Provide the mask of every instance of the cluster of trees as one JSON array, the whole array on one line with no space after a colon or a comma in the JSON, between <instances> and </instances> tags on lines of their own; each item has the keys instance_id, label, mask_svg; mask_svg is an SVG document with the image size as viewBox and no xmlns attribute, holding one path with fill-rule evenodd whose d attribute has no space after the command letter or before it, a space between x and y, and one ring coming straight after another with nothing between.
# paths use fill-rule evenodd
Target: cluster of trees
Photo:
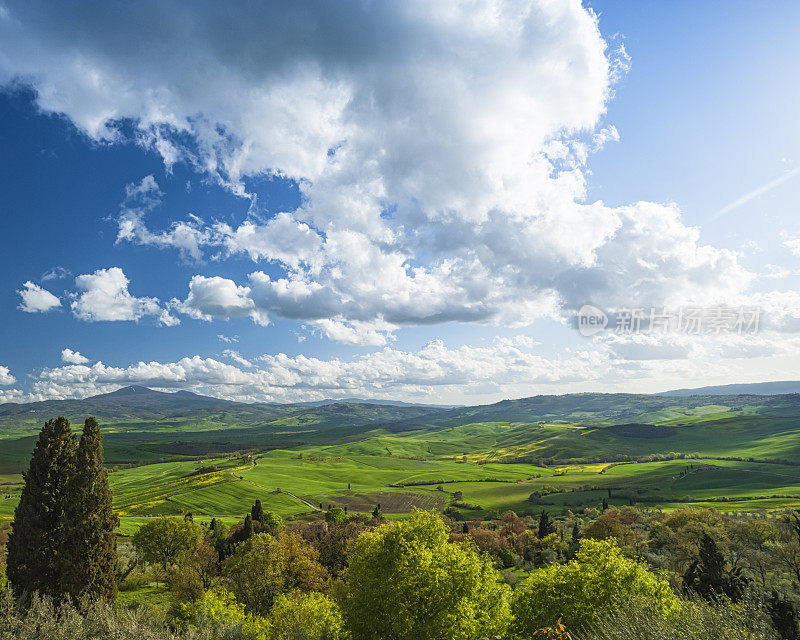
<instances>
[{"instance_id":1,"label":"cluster of trees","mask_svg":"<svg viewBox=\"0 0 800 640\"><path fill-rule=\"evenodd\" d=\"M46 423L39 435L28 470L24 475L24 486L7 541L7 578L14 589L22 593L38 593L60 600L67 597L77 602L99 598L113 601L117 587L115 576L117 516L113 513L107 473L103 465L102 436L97 422L93 417L86 420L80 440L72 433L69 421L62 416Z\"/></svg>"},{"instance_id":2,"label":"cluster of trees","mask_svg":"<svg viewBox=\"0 0 800 640\"><path fill-rule=\"evenodd\" d=\"M333 506L317 522L286 522L257 501L241 523L229 528L216 519L200 524L191 516L150 518L130 540L131 557L116 554L111 496L102 462L101 436L95 420L89 419L78 442L64 418L46 423L36 447L8 543L8 571L11 587L0 599L0 637L125 638L248 638L256 640L476 640L487 637L514 639L573 637L584 640L708 638L798 640L797 600L800 581L800 514L788 511L775 518L733 518L711 510L685 509L666 514L654 509L616 507L523 517L509 511L491 520L459 521L421 510L404 520L386 522L377 508L372 515L352 514ZM144 571L167 585L172 599L163 619L125 616L111 606L117 591L136 587L136 573ZM49 603L72 600L58 609Z\"/></svg>"}]
</instances>

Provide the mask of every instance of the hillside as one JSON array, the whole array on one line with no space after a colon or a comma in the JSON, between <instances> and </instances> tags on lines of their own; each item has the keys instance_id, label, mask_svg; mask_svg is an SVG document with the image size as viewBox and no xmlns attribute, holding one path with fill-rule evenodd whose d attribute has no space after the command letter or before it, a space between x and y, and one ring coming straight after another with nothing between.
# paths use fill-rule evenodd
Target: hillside
<instances>
[{"instance_id":1,"label":"hillside","mask_svg":"<svg viewBox=\"0 0 800 640\"><path fill-rule=\"evenodd\" d=\"M0 474L11 474L0 489L13 499L0 501L0 518L10 517L19 489L18 473L26 466L40 425L47 418L66 414L78 428L87 415L97 415L103 427L106 463L123 468L112 474L115 501L129 526L135 527L141 517L187 511L232 518L258 498L285 516L302 516L310 504L325 502L370 511L376 503L401 514L416 506L440 509L451 503L457 490L477 513L504 508L527 514L538 508L527 500L533 492L556 492L546 504L574 508L597 503L604 493L624 490L624 499L655 505L718 504L720 508L754 509L779 508L800 503L800 395L701 395L681 396L591 393L529 397L473 407L450 408L342 402L318 405L236 403L184 392L164 393L141 387L127 387L112 393L83 399L0 406ZM682 477L691 461L696 461L703 474ZM461 507L466 518L471 508Z\"/></svg>"},{"instance_id":2,"label":"hillside","mask_svg":"<svg viewBox=\"0 0 800 640\"><path fill-rule=\"evenodd\" d=\"M669 396L719 395L773 395L800 394L800 381L779 381L771 382L732 384L679 389L662 392L654 395Z\"/></svg>"}]
</instances>

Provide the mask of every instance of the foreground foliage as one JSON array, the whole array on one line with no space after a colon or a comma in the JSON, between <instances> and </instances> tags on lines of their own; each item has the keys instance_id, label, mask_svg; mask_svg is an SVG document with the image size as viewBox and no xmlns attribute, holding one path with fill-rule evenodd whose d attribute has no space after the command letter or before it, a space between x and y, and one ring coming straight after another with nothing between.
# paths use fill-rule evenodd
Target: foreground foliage
<instances>
[{"instance_id":1,"label":"foreground foliage","mask_svg":"<svg viewBox=\"0 0 800 640\"><path fill-rule=\"evenodd\" d=\"M723 639L728 640L779 640L780 636L775 633L763 608L758 602L747 600L738 606L724 600L712 604L700 601L687 601L682 604L679 615L664 617L658 607L651 602L636 600L625 602L623 606L597 622L590 633L585 636L585 640L689 640Z\"/></svg>"},{"instance_id":2,"label":"foreground foliage","mask_svg":"<svg viewBox=\"0 0 800 640\"><path fill-rule=\"evenodd\" d=\"M391 523L364 533L356 540L345 575L341 603L346 624L354 640L383 640L388 638L424 640L470 640L503 633L510 621L509 586L497 583L500 577L489 559L470 544L448 543L448 532L440 518L433 513L419 512L408 521Z\"/></svg>"},{"instance_id":3,"label":"foreground foliage","mask_svg":"<svg viewBox=\"0 0 800 640\"><path fill-rule=\"evenodd\" d=\"M621 602L636 598L642 598L653 603L663 618L673 615L680 609L680 601L670 588L668 582L655 575L642 563L623 557L620 550L612 541L583 541L575 559L564 565L554 564L534 572L514 594L512 607L514 616L513 630L519 638L531 635L538 629L555 625L562 619L568 629L586 629L600 617L617 609Z\"/></svg>"}]
</instances>

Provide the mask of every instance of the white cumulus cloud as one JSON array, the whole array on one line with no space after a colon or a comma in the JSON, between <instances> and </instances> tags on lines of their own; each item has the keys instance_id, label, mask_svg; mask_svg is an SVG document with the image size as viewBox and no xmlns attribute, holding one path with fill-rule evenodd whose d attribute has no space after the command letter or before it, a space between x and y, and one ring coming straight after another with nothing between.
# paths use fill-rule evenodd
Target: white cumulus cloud
<instances>
[{"instance_id":1,"label":"white cumulus cloud","mask_svg":"<svg viewBox=\"0 0 800 640\"><path fill-rule=\"evenodd\" d=\"M9 368L5 366L0 365L0 385L11 385L15 383L16 379L11 373Z\"/></svg>"},{"instance_id":2,"label":"white cumulus cloud","mask_svg":"<svg viewBox=\"0 0 800 640\"><path fill-rule=\"evenodd\" d=\"M23 298L18 308L29 313L46 312L60 307L61 303L60 299L49 291L30 281L23 283L23 289L16 292Z\"/></svg>"},{"instance_id":3,"label":"white cumulus cloud","mask_svg":"<svg viewBox=\"0 0 800 640\"><path fill-rule=\"evenodd\" d=\"M88 322L107 321L136 321L146 316L156 316L162 324L171 325L177 321L160 306L158 299L149 297L135 297L128 290L129 280L119 266L105 269L99 269L91 274L80 275L74 280L79 293L74 294L74 299L71 303L71 308L75 317Z\"/></svg>"},{"instance_id":4,"label":"white cumulus cloud","mask_svg":"<svg viewBox=\"0 0 800 640\"><path fill-rule=\"evenodd\" d=\"M39 0L8 0L0 25L0 82L22 81L34 87L40 108L64 115L92 139L112 143L124 139L131 127L138 142L161 153L167 168L180 161L246 197L245 178L277 175L297 183L302 205L270 217L221 222L189 217L162 230L148 228L146 215L161 203L162 192L152 175L128 186L119 219L118 240L178 249L185 259L200 260L209 248L218 256L245 254L256 264L246 280L195 275L184 300L173 302L171 308L200 319L247 317L262 325L272 316L299 320L331 339L353 344L385 345L397 327L460 321L520 327L542 317L562 317L590 300L605 307L727 303L740 303L753 278L736 252L702 243L699 230L686 225L676 204L645 202L613 207L586 198L589 155L624 137L605 116L615 83L631 66L625 48L604 41L595 13L577 0L494 0L438 3L421 0L303 5L231 2L222 5L142 2L75 10ZM135 319L144 315L160 316L163 325L178 322L153 299L131 297L126 286L73 301L73 311L83 319Z\"/></svg>"},{"instance_id":5,"label":"white cumulus cloud","mask_svg":"<svg viewBox=\"0 0 800 640\"><path fill-rule=\"evenodd\" d=\"M90 360L77 351L74 351L68 348L64 348L61 353L61 360L66 363L73 364L86 364Z\"/></svg>"}]
</instances>

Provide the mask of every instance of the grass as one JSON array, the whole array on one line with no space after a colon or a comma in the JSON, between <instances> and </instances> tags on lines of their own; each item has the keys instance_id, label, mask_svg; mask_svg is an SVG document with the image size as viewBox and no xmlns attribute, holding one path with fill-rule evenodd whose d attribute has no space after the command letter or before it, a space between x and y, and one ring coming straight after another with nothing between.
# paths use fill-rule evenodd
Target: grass
<instances>
[{"instance_id":1,"label":"grass","mask_svg":"<svg viewBox=\"0 0 800 640\"><path fill-rule=\"evenodd\" d=\"M444 412L434 421L386 422L391 413L376 408L358 409L358 419L372 424L341 426L348 405L300 414L270 415L264 424L253 426L260 409L222 409L159 421L128 417L107 427L105 445L110 463L134 459L146 463L109 474L115 505L121 516L120 533L130 534L148 518L190 512L198 519L221 518L229 524L241 519L256 499L288 519L312 512L310 504L347 506L349 511L371 511L379 502L385 514L402 516L414 507L444 509L460 496L461 515L483 517L510 509L521 514L599 506L604 497L614 504L638 503L669 509L700 505L727 511L761 511L800 506L800 428L795 401L751 398L677 399L619 395L582 395L536 398ZM0 470L22 463L33 448L33 437L15 438L6 434L0 448ZM11 518L21 487L19 474L0 475L0 522ZM672 453L699 453L703 458L612 465L589 461ZM230 453L246 450L257 452L254 459ZM528 500L534 491L541 495L535 503Z\"/></svg>"}]
</instances>

